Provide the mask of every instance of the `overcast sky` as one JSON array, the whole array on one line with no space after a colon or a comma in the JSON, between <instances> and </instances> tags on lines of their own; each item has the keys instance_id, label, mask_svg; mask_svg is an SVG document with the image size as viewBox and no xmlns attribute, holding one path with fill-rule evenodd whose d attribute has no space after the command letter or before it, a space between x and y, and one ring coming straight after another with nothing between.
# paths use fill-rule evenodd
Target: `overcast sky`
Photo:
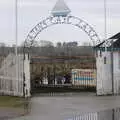
<instances>
[{"instance_id":1,"label":"overcast sky","mask_svg":"<svg viewBox=\"0 0 120 120\"><path fill-rule=\"evenodd\" d=\"M51 10L54 6L57 0L18 0L18 41L19 45L22 41L24 41L27 35L32 28L39 22L50 15ZM71 10L71 14L80 18L84 20L93 27L98 34L102 41L104 38L104 7L103 0L65 0L66 3ZM48 28L40 33L38 37L39 40L48 40L57 42L58 41L77 41L81 43L85 42L86 41L90 42L90 38L81 30L73 26L69 25L57 25ZM12 44L15 43L15 0L0 0L0 42L4 42L8 44ZM107 36L109 37L119 32L120 32L120 0L107 0Z\"/></svg>"}]
</instances>

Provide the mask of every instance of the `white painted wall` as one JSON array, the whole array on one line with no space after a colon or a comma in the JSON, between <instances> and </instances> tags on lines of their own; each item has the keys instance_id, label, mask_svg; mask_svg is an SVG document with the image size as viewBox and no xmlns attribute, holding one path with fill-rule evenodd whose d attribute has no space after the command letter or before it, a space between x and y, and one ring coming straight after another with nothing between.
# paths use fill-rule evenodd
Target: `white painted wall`
<instances>
[{"instance_id":1,"label":"white painted wall","mask_svg":"<svg viewBox=\"0 0 120 120\"><path fill-rule=\"evenodd\" d=\"M23 78L22 74L23 70L22 68L20 69L19 67L18 73L16 73L16 58L14 54L9 54L4 60L2 64L2 68L1 66L0 71L1 85L0 83L1 87L0 92L1 92L6 95L22 96L23 91L22 87L23 83L21 82L23 82ZM23 66L23 57L19 55L18 56L18 66L22 66L21 67ZM16 77L16 74L20 74L19 75L19 77Z\"/></svg>"},{"instance_id":2,"label":"white painted wall","mask_svg":"<svg viewBox=\"0 0 120 120\"><path fill-rule=\"evenodd\" d=\"M16 96L23 96L23 74L25 70L26 84L26 89L30 90L30 61L31 60L27 59L29 57L25 57L26 59L24 60L24 56L21 54L18 55L18 61L16 65L16 59L16 58L14 54L9 54L4 60L2 63L2 67L0 69L0 93L2 94ZM17 64L18 66L18 71L16 74L16 66ZM30 91L28 91L28 95L26 96L30 96ZM26 54L25 56L27 56Z\"/></svg>"},{"instance_id":3,"label":"white painted wall","mask_svg":"<svg viewBox=\"0 0 120 120\"><path fill-rule=\"evenodd\" d=\"M114 94L119 94L120 92L120 67L119 63L120 65L119 59L120 61L120 53L118 52L114 52L113 55L113 73L114 77L113 75L114 83Z\"/></svg>"},{"instance_id":4,"label":"white painted wall","mask_svg":"<svg viewBox=\"0 0 120 120\"><path fill-rule=\"evenodd\" d=\"M96 63L97 69L97 95L103 95L112 94L112 81L111 66L111 53L109 52L102 52L102 53L100 57L100 51L97 51ZM104 64L104 57L106 57L106 64Z\"/></svg>"},{"instance_id":5,"label":"white painted wall","mask_svg":"<svg viewBox=\"0 0 120 120\"><path fill-rule=\"evenodd\" d=\"M30 97L31 96L30 91L31 91L30 80L30 59L27 53L25 56L24 62L24 66L25 80L25 85L26 83L25 90L25 97Z\"/></svg>"}]
</instances>

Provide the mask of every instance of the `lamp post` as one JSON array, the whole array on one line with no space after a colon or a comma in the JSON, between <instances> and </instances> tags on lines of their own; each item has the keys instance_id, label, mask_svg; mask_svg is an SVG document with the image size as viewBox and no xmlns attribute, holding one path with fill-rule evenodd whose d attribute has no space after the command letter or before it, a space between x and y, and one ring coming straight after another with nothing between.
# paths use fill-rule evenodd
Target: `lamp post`
<instances>
[{"instance_id":1,"label":"lamp post","mask_svg":"<svg viewBox=\"0 0 120 120\"><path fill-rule=\"evenodd\" d=\"M104 0L104 35L105 45L105 49L104 60L106 58L107 52L107 46L106 42L107 36L107 0ZM103 93L104 95L104 89L103 82L102 80L102 85Z\"/></svg>"},{"instance_id":2,"label":"lamp post","mask_svg":"<svg viewBox=\"0 0 120 120\"><path fill-rule=\"evenodd\" d=\"M106 41L107 37L107 0L104 0L104 38ZM105 52L107 52L107 45L105 43Z\"/></svg>"},{"instance_id":3,"label":"lamp post","mask_svg":"<svg viewBox=\"0 0 120 120\"><path fill-rule=\"evenodd\" d=\"M18 3L17 5L18 1L19 0L15 0L15 43L16 41L15 49L16 63L16 78L18 85L17 84L18 89L17 87L17 92L19 92L19 86L18 73L18 47L17 49L18 41Z\"/></svg>"},{"instance_id":4,"label":"lamp post","mask_svg":"<svg viewBox=\"0 0 120 120\"><path fill-rule=\"evenodd\" d=\"M111 75L112 79L112 92L114 96L114 63L113 54L114 46L113 45L114 41L113 43L114 40L112 38L111 45L111 73L112 77Z\"/></svg>"},{"instance_id":5,"label":"lamp post","mask_svg":"<svg viewBox=\"0 0 120 120\"><path fill-rule=\"evenodd\" d=\"M112 92L114 95L114 74L113 76L114 72L113 74L114 70L114 64L113 55L113 51L114 47L113 46L113 41L114 41L112 38L111 43L111 49L110 47L111 51L111 71L112 85ZM104 35L106 41L107 38L107 0L104 0ZM107 52L107 46L105 43L105 52Z\"/></svg>"},{"instance_id":6,"label":"lamp post","mask_svg":"<svg viewBox=\"0 0 120 120\"><path fill-rule=\"evenodd\" d=\"M104 0L104 36L106 40L107 37L107 0Z\"/></svg>"}]
</instances>

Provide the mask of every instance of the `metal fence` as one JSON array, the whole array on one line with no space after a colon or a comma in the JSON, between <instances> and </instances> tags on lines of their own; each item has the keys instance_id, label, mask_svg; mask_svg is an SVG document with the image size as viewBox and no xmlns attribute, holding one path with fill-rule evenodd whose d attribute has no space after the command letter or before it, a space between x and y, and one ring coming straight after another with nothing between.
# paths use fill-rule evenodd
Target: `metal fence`
<instances>
[{"instance_id":1,"label":"metal fence","mask_svg":"<svg viewBox=\"0 0 120 120\"><path fill-rule=\"evenodd\" d=\"M74 92L87 91L89 92L94 91L95 93L96 89L96 70L94 69L72 69L71 72L68 73L64 75L63 74L59 75L58 76L54 74L55 75L50 76L50 74L46 73L43 79L39 77L37 79L33 80L32 79L32 83L33 81L35 82L31 84L32 88L32 93L34 93L39 92L37 93L45 92L49 93L62 92Z\"/></svg>"},{"instance_id":2,"label":"metal fence","mask_svg":"<svg viewBox=\"0 0 120 120\"><path fill-rule=\"evenodd\" d=\"M103 111L90 113L86 114L76 115L72 117L64 119L67 120L120 120L120 108L116 108L116 109L105 110Z\"/></svg>"}]
</instances>

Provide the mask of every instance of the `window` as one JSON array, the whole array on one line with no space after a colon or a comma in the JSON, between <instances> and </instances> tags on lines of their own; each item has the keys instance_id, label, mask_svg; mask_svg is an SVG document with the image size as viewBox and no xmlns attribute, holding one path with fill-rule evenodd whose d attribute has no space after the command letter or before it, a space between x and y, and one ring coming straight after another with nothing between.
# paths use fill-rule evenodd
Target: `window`
<instances>
[{"instance_id":1,"label":"window","mask_svg":"<svg viewBox=\"0 0 120 120\"><path fill-rule=\"evenodd\" d=\"M106 64L106 57L104 57L104 64Z\"/></svg>"},{"instance_id":2,"label":"window","mask_svg":"<svg viewBox=\"0 0 120 120\"><path fill-rule=\"evenodd\" d=\"M102 51L100 49L100 57L102 57Z\"/></svg>"},{"instance_id":3,"label":"window","mask_svg":"<svg viewBox=\"0 0 120 120\"><path fill-rule=\"evenodd\" d=\"M120 51L118 54L118 67L120 70Z\"/></svg>"}]
</instances>

